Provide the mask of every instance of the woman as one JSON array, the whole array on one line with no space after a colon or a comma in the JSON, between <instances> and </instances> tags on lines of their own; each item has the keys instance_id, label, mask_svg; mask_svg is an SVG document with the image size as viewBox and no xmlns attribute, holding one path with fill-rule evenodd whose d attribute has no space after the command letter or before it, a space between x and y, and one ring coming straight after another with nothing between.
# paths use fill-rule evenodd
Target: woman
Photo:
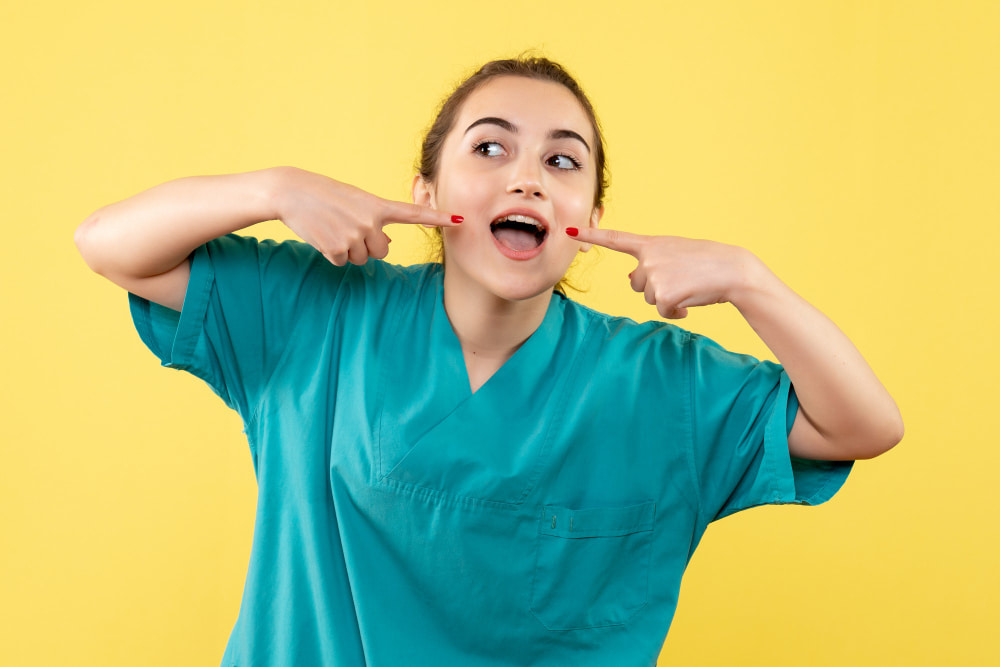
<instances>
[{"instance_id":1,"label":"woman","mask_svg":"<svg viewBox=\"0 0 1000 667\"><path fill-rule=\"evenodd\" d=\"M89 266L129 291L133 317L142 338L164 363L202 377L244 420L260 488L254 541L244 598L222 664L336 665L654 664L671 620L683 571L709 521L761 503L823 503L842 485L854 459L875 457L900 441L903 426L895 404L846 336L743 249L708 241L642 236L599 228L605 180L603 140L589 101L561 67L542 58L489 63L449 97L425 141L411 204L389 202L323 176L291 168L176 180L95 212L77 231L77 243ZM683 318L690 307L727 301L735 305L785 367L724 351L707 339L658 321L641 324L587 310L553 290L576 255L595 244L631 254L639 261L630 281L664 317ZM389 223L418 223L442 230L445 262L411 267L386 265ZM280 219L308 244L257 241L229 234L268 219Z\"/></svg>"}]
</instances>

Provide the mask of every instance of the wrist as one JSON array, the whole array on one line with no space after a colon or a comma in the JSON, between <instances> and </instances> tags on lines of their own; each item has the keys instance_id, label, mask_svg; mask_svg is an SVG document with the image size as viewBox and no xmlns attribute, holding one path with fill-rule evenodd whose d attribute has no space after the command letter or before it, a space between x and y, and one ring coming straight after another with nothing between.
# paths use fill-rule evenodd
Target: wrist
<instances>
[{"instance_id":1,"label":"wrist","mask_svg":"<svg viewBox=\"0 0 1000 667\"><path fill-rule=\"evenodd\" d=\"M736 267L736 280L730 291L728 301L734 305L741 312L757 303L764 302L774 297L783 285L777 277L755 254L744 248L737 248L737 257L734 263Z\"/></svg>"},{"instance_id":2,"label":"wrist","mask_svg":"<svg viewBox=\"0 0 1000 667\"><path fill-rule=\"evenodd\" d=\"M264 209L268 212L269 220L284 220L289 197L290 186L298 169L290 166L279 166L265 169L253 174L259 176L255 184L255 194L261 198Z\"/></svg>"}]
</instances>

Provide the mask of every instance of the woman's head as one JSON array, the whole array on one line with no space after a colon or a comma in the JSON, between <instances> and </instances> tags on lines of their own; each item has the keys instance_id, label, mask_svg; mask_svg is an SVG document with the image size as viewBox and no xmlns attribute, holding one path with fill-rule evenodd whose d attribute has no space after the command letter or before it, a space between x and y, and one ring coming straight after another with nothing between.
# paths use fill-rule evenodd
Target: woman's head
<instances>
[{"instance_id":1,"label":"woman's head","mask_svg":"<svg viewBox=\"0 0 1000 667\"><path fill-rule=\"evenodd\" d=\"M468 97L480 87L496 77L512 76L551 82L563 86L574 95L589 119L594 141L594 155L596 170L594 209L602 206L609 179L603 135L593 107L588 98L574 78L559 64L546 58L532 57L521 57L513 59L496 60L487 63L460 84L444 102L422 143L417 173L428 183L433 183L437 177L441 150L447 136L453 127L457 116Z\"/></svg>"},{"instance_id":2,"label":"woman's head","mask_svg":"<svg viewBox=\"0 0 1000 667\"><path fill-rule=\"evenodd\" d=\"M564 284L564 274L579 250L588 248L566 236L565 228L596 226L602 214L604 193L607 181L603 140L593 108L576 82L558 64L538 57L490 62L461 84L445 102L425 139L414 187L414 201L466 217L463 226L444 230L442 253L448 282L466 284L477 283L501 298L515 300L533 297ZM529 233L523 224L536 224L538 236Z\"/></svg>"}]
</instances>

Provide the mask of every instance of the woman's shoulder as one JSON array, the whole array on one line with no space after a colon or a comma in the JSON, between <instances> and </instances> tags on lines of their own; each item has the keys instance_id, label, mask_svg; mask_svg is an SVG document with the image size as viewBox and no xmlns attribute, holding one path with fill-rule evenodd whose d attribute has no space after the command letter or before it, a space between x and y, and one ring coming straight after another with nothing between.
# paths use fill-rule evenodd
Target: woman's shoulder
<instances>
[{"instance_id":1,"label":"woman's shoulder","mask_svg":"<svg viewBox=\"0 0 1000 667\"><path fill-rule=\"evenodd\" d=\"M769 361L762 361L751 355L730 351L711 338L665 321L650 321L638 322L628 317L611 315L585 306L564 297L567 323L576 321L579 331L587 331L580 338L578 354L586 358L607 377L623 376L634 380L639 375L674 380L679 369L685 368L708 377L739 377L759 367L765 373L777 373L781 366Z\"/></svg>"},{"instance_id":2,"label":"woman's shoulder","mask_svg":"<svg viewBox=\"0 0 1000 667\"><path fill-rule=\"evenodd\" d=\"M688 344L697 334L668 322L658 321L649 321L639 322L629 317L606 313L587 306L560 294L563 301L567 319L579 320L591 333L593 337L610 344L620 344L633 346L642 345L658 345L671 344L680 346Z\"/></svg>"},{"instance_id":3,"label":"woman's shoulder","mask_svg":"<svg viewBox=\"0 0 1000 667\"><path fill-rule=\"evenodd\" d=\"M230 234L209 242L205 245L217 268L224 269L229 264L251 263L259 267L261 274L271 280L293 279L311 279L319 282L340 285L366 286L370 288L418 286L435 277L441 270L440 264L430 263L405 266L377 259L370 259L363 265L347 264L343 266L335 266L314 247L300 240L257 239L253 236Z\"/></svg>"}]
</instances>

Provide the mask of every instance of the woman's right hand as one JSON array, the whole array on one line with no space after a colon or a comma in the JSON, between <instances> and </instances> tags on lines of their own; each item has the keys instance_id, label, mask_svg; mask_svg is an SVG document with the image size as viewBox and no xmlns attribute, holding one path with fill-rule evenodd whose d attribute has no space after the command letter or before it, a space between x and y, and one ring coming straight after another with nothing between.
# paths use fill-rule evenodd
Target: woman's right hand
<instances>
[{"instance_id":1,"label":"woman's right hand","mask_svg":"<svg viewBox=\"0 0 1000 667\"><path fill-rule=\"evenodd\" d=\"M279 167L278 172L278 186L275 198L278 218L303 240L313 246L333 264L343 267L347 262L362 266L370 258L382 259L387 255L390 239L383 231L384 226L391 223L422 224L426 226L454 226L463 221L461 217L413 204L383 199L358 188L335 180L320 174L292 167Z\"/></svg>"}]
</instances>

